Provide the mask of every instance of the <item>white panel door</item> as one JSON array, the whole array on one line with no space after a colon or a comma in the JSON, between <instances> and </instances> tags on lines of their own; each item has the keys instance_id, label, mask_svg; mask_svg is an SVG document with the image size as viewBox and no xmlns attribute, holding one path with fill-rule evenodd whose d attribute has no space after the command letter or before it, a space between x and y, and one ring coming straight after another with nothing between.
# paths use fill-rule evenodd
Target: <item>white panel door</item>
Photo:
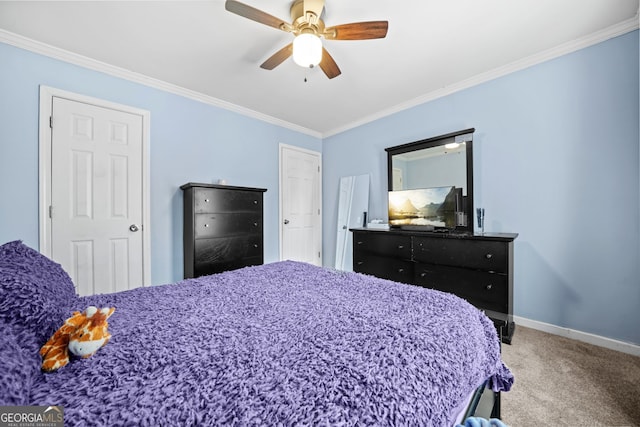
<instances>
[{"instance_id":1,"label":"white panel door","mask_svg":"<svg viewBox=\"0 0 640 427\"><path fill-rule=\"evenodd\" d=\"M80 295L114 292L143 286L143 201L142 182L143 118L139 115L53 96L51 136L51 257L62 265L71 277Z\"/></svg>"},{"instance_id":2,"label":"white panel door","mask_svg":"<svg viewBox=\"0 0 640 427\"><path fill-rule=\"evenodd\" d=\"M281 259L307 262L316 265L322 265L321 193L320 154L288 146L281 145L280 149L281 215Z\"/></svg>"}]
</instances>

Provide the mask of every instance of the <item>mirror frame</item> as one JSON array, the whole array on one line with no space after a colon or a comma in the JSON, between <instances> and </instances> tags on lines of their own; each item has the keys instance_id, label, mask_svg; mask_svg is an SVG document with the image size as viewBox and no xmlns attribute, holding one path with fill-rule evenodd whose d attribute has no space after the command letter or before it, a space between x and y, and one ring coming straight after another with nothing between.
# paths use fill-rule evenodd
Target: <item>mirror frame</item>
<instances>
[{"instance_id":1,"label":"mirror frame","mask_svg":"<svg viewBox=\"0 0 640 427\"><path fill-rule=\"evenodd\" d=\"M443 145L456 141L456 137L461 135L472 134L475 132L475 127L438 136L413 142L392 147L386 148L388 168L387 167L388 187L388 191L393 191L393 164L392 160L394 155L401 154ZM465 140L466 144L466 191L467 195L464 203L466 208L464 211L467 216L467 226L458 226L455 230L464 230L473 233L474 229L474 202L473 197L474 193L473 184L473 135L470 141Z\"/></svg>"}]
</instances>

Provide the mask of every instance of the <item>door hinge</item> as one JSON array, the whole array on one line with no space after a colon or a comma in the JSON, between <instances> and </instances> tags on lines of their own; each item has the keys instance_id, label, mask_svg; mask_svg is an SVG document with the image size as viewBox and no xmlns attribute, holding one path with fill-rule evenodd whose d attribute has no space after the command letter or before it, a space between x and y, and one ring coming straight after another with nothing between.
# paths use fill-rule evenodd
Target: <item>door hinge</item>
<instances>
[{"instance_id":1,"label":"door hinge","mask_svg":"<svg viewBox=\"0 0 640 427\"><path fill-rule=\"evenodd\" d=\"M49 121L49 125L51 129L53 128L52 117L53 116L50 116Z\"/></svg>"},{"instance_id":2,"label":"door hinge","mask_svg":"<svg viewBox=\"0 0 640 427\"><path fill-rule=\"evenodd\" d=\"M322 257L321 256L321 252L319 250L318 254L318 258Z\"/></svg>"},{"instance_id":3,"label":"door hinge","mask_svg":"<svg viewBox=\"0 0 640 427\"><path fill-rule=\"evenodd\" d=\"M49 218L52 218L53 210L53 208L51 204L48 209Z\"/></svg>"}]
</instances>

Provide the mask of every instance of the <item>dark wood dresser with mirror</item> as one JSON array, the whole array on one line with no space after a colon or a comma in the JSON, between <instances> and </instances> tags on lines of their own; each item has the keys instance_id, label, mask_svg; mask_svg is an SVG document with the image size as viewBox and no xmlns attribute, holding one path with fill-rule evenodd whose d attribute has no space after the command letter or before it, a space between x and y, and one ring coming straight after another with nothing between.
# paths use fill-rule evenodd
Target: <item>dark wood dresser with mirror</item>
<instances>
[{"instance_id":1,"label":"dark wood dresser with mirror","mask_svg":"<svg viewBox=\"0 0 640 427\"><path fill-rule=\"evenodd\" d=\"M263 194L267 189L209 184L188 183L180 187L183 191L184 201L183 249L184 253L184 277L189 278L222 272L247 266L263 264Z\"/></svg>"},{"instance_id":2,"label":"dark wood dresser with mirror","mask_svg":"<svg viewBox=\"0 0 640 427\"><path fill-rule=\"evenodd\" d=\"M515 233L474 233L473 146L474 128L455 132L384 149L387 153L389 230L353 228L353 259L354 271L392 280L440 290L458 295L486 312L496 325L504 343L510 343L515 329L513 318L513 260Z\"/></svg>"}]
</instances>

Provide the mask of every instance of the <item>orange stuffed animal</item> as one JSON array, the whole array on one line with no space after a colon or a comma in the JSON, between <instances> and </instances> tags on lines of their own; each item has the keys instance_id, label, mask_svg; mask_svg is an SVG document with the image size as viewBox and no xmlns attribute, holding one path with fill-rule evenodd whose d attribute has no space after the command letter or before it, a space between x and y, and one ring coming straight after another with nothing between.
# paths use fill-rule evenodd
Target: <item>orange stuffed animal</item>
<instances>
[{"instance_id":1,"label":"orange stuffed animal","mask_svg":"<svg viewBox=\"0 0 640 427\"><path fill-rule=\"evenodd\" d=\"M66 320L65 322L43 346L39 351L43 359L41 369L46 372L54 371L69 363L69 352L77 357L87 358L91 356L108 342L111 336L108 331L108 324L107 320L114 312L116 308L103 308L99 310L95 306L90 306L83 312L74 312L72 317Z\"/></svg>"}]
</instances>

